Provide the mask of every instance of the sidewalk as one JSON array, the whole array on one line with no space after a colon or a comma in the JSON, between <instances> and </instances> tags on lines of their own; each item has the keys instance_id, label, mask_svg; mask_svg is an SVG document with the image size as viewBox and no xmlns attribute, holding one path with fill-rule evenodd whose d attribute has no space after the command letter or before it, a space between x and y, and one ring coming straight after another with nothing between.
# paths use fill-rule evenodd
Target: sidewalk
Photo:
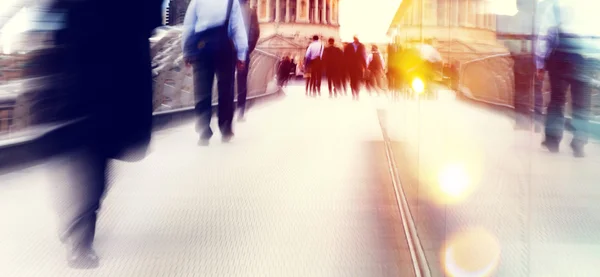
<instances>
[{"instance_id":1,"label":"sidewalk","mask_svg":"<svg viewBox=\"0 0 600 277\"><path fill-rule=\"evenodd\" d=\"M387 129L395 144L395 152L402 176L402 184L408 196L412 212L434 276L444 276L442 272L470 272L471 276L488 276L482 273L493 272L492 276L536 276L545 277L558 276L594 276L597 270L595 264L600 258L600 203L600 145L595 141L586 146L587 157L582 159L574 158L568 145L572 135L566 134L559 154L551 154L541 147L542 135L527 131L514 131L514 122L496 113L453 99L451 92L443 92L444 98L438 101L405 101L389 106Z\"/></svg>"},{"instance_id":2,"label":"sidewalk","mask_svg":"<svg viewBox=\"0 0 600 277\"><path fill-rule=\"evenodd\" d=\"M114 163L113 182L99 219L96 247L101 259L101 268L91 271L73 271L66 268L63 249L58 242L54 214L50 206L52 187L59 184L50 182L51 165L40 166L0 177L0 276L275 276L365 276L409 276L411 267L405 251L387 184L381 134L373 107L365 102L354 102L348 99L307 99L301 88L291 87L286 98L249 111L247 122L235 125L236 137L230 144L221 144L218 131L208 147L198 147L193 125L159 131L154 135L151 155L141 162L132 164Z\"/></svg>"}]
</instances>

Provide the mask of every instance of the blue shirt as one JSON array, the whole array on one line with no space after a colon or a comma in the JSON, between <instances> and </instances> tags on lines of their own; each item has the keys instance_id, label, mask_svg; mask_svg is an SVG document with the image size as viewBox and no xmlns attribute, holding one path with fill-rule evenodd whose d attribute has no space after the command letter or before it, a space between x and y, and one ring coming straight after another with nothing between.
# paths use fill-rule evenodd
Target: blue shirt
<instances>
[{"instance_id":1,"label":"blue shirt","mask_svg":"<svg viewBox=\"0 0 600 277\"><path fill-rule=\"evenodd\" d=\"M591 7L589 0L550 0L552 1L547 7L542 16L539 28L538 39L535 50L536 58L536 67L540 69L544 68L546 59L553 49L559 49L566 52L575 52L582 55L595 57L599 56L600 44L600 29L596 24L598 15L597 10Z\"/></svg>"},{"instance_id":2,"label":"blue shirt","mask_svg":"<svg viewBox=\"0 0 600 277\"><path fill-rule=\"evenodd\" d=\"M201 32L210 28L216 27L224 23L226 16L228 0L191 0L185 15L184 24L184 30L182 36L182 46L186 45L185 43L194 32ZM245 61L248 48L248 38L246 28L241 10L240 5L238 0L233 0L229 24L229 36L233 41L236 48L238 60Z\"/></svg>"}]
</instances>

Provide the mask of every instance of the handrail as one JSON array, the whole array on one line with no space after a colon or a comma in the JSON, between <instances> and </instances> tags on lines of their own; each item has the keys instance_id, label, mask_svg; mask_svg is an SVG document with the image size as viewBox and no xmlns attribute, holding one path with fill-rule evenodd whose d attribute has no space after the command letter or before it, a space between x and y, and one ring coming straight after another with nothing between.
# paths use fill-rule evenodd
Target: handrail
<instances>
[{"instance_id":1,"label":"handrail","mask_svg":"<svg viewBox=\"0 0 600 277\"><path fill-rule=\"evenodd\" d=\"M498 97L502 97L499 95L503 93L506 99L503 103L501 99L496 99L500 101L493 102L488 99L483 99L480 97L478 97L478 93L482 92L473 91L472 88L467 88L465 85L465 71L468 66L475 63L490 60L496 58L511 57L511 53L499 53L501 54L496 54L478 58L467 61L461 63L459 69L459 73L458 88L462 93L465 97L471 98L475 100L485 102L489 104L494 104L507 107L512 107L511 103L509 103L511 99L514 95L511 96L512 91L503 91L505 92L497 91ZM497 76L493 76L494 85L493 89L499 90L499 87L505 87L497 82L502 81L506 81L504 80L499 80ZM513 87L509 83L507 89ZM464 91L466 87L468 91ZM512 69L511 72L507 74L512 74Z\"/></svg>"}]
</instances>

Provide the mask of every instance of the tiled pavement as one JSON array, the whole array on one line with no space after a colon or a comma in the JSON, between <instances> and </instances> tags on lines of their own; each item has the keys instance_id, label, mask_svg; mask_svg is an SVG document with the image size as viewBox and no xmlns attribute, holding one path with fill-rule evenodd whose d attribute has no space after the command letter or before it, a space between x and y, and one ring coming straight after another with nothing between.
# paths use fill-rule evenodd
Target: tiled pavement
<instances>
[{"instance_id":1,"label":"tiled pavement","mask_svg":"<svg viewBox=\"0 0 600 277\"><path fill-rule=\"evenodd\" d=\"M531 276L549 277L576 276L596 276L598 271L597 262L600 258L600 148L596 140L587 146L587 157L582 159L573 158L569 146L570 135L566 135L559 154L550 154L539 146L543 135L532 131L514 131L514 122L506 117L454 100L450 92L442 92L443 99L436 101L403 101L386 106L386 127L394 144L403 186L408 195L411 209L434 276L506 276L510 277ZM453 253L454 257L447 257L446 253ZM445 178L444 172L451 176Z\"/></svg>"},{"instance_id":2,"label":"tiled pavement","mask_svg":"<svg viewBox=\"0 0 600 277\"><path fill-rule=\"evenodd\" d=\"M306 99L302 92L292 88L285 98L249 112L248 121L236 125L236 138L229 144L221 144L217 134L209 147L198 147L192 124L163 131L154 135L151 155L139 163L113 163L113 182L101 212L97 235L96 248L102 258L100 268L92 271L77 271L66 269L63 250L57 239L55 214L52 209L53 193L61 182L53 182L53 164L48 164L0 176L0 276L297 276L411 276L408 256L390 190L383 152L382 138L375 110L368 102L353 102L348 99Z\"/></svg>"}]
</instances>

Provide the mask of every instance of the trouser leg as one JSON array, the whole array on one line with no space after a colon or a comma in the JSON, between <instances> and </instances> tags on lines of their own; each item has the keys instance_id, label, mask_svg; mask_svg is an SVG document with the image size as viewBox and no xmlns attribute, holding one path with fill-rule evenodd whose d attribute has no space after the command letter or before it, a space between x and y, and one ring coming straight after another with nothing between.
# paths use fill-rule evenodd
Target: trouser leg
<instances>
[{"instance_id":1,"label":"trouser leg","mask_svg":"<svg viewBox=\"0 0 600 277\"><path fill-rule=\"evenodd\" d=\"M213 135L210 127L210 123L212 115L212 94L215 72L215 67L212 58L207 58L205 59L200 59L194 62L193 69L194 90L195 102L195 111L197 118L197 122L196 129L202 137L207 138Z\"/></svg>"},{"instance_id":2,"label":"trouser leg","mask_svg":"<svg viewBox=\"0 0 600 277\"><path fill-rule=\"evenodd\" d=\"M237 71L237 91L238 89L237 98L237 102L241 117L245 114L246 109L247 93L247 89L248 75L250 63L249 56L245 63L244 69Z\"/></svg>"},{"instance_id":3,"label":"trouser leg","mask_svg":"<svg viewBox=\"0 0 600 277\"><path fill-rule=\"evenodd\" d=\"M52 172L60 174L59 179L54 185L53 190L58 193L56 198L59 217L59 234L61 241L68 244L71 249L91 249L94 241L96 227L97 217L106 188L106 176L108 161L106 157L98 150L94 150L91 148L83 147L77 150L63 156L56 162L57 168Z\"/></svg>"},{"instance_id":4,"label":"trouser leg","mask_svg":"<svg viewBox=\"0 0 600 277\"><path fill-rule=\"evenodd\" d=\"M223 135L230 135L232 132L232 122L234 114L234 85L235 63L236 62L235 55L232 50L230 51L223 51L219 56L218 63L216 63L216 69L218 93L218 121L220 130Z\"/></svg>"}]
</instances>

